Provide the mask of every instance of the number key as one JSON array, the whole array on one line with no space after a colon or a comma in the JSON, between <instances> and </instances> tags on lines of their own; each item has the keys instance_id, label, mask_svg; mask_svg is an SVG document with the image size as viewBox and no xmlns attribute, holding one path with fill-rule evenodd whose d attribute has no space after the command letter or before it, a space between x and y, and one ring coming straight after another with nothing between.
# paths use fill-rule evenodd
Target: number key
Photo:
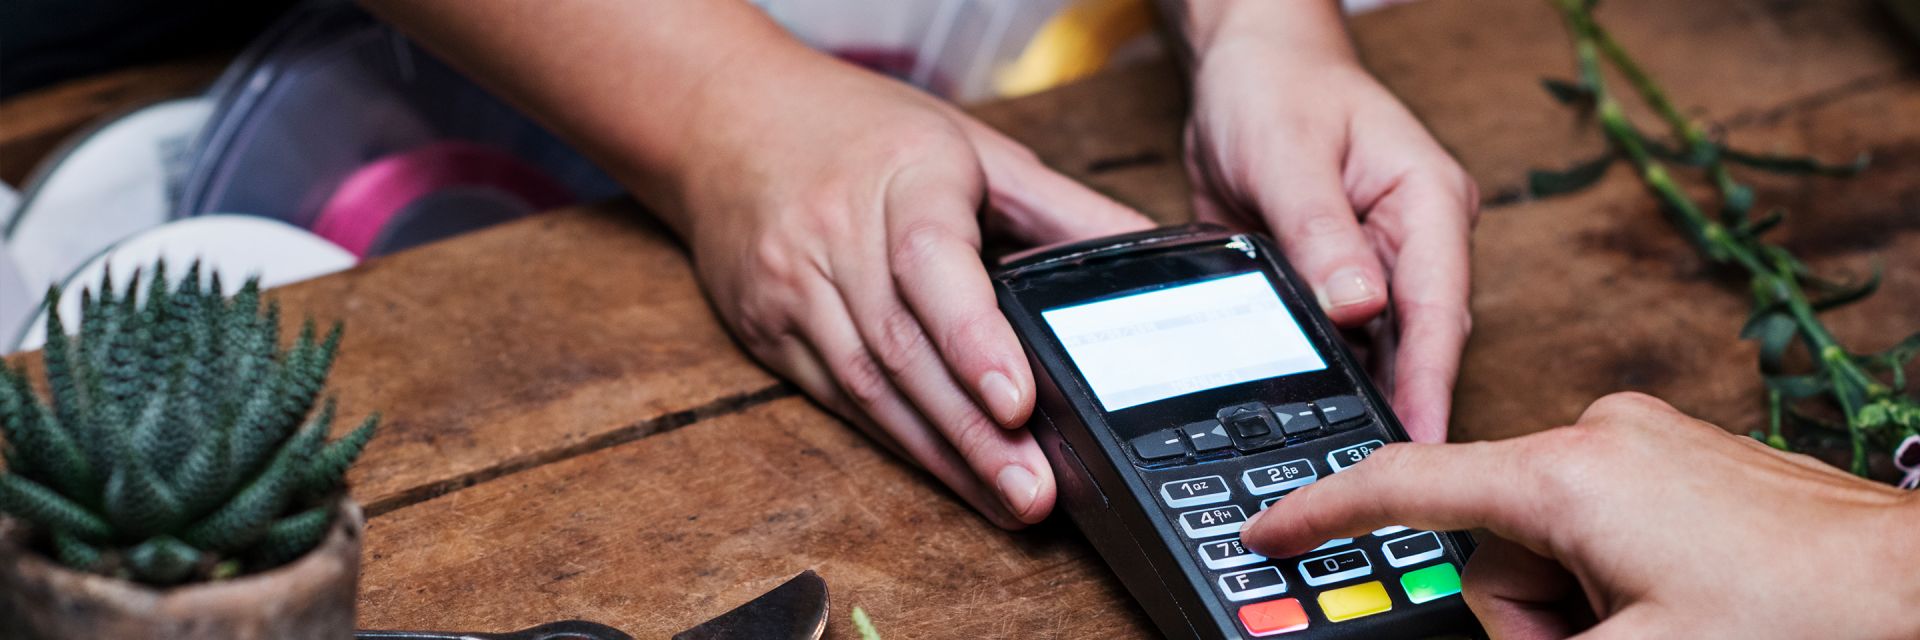
<instances>
[{"instance_id":1,"label":"number key","mask_svg":"<svg viewBox=\"0 0 1920 640\"><path fill-rule=\"evenodd\" d=\"M1371 564L1364 553L1358 549L1302 560L1298 566L1303 579L1309 586L1319 586L1366 575L1371 572Z\"/></svg>"},{"instance_id":2,"label":"number key","mask_svg":"<svg viewBox=\"0 0 1920 640\"><path fill-rule=\"evenodd\" d=\"M1207 542L1199 545L1199 551L1204 565L1209 569L1217 570L1254 564L1264 561L1265 557L1254 553L1244 547L1238 537L1229 539Z\"/></svg>"},{"instance_id":3,"label":"number key","mask_svg":"<svg viewBox=\"0 0 1920 640\"><path fill-rule=\"evenodd\" d=\"M1378 440L1374 440L1332 451L1327 455L1327 459L1335 472L1341 471L1365 459L1375 451L1384 446L1384 443Z\"/></svg>"},{"instance_id":4,"label":"number key","mask_svg":"<svg viewBox=\"0 0 1920 640\"><path fill-rule=\"evenodd\" d=\"M1243 475L1243 483L1253 495L1267 495L1307 485L1317 480L1317 473L1309 461L1303 459L1247 470Z\"/></svg>"},{"instance_id":5,"label":"number key","mask_svg":"<svg viewBox=\"0 0 1920 640\"><path fill-rule=\"evenodd\" d=\"M1231 496L1231 492L1225 481L1220 475L1172 481L1163 484L1161 490L1162 496L1168 507L1177 508L1214 504L1227 501Z\"/></svg>"},{"instance_id":6,"label":"number key","mask_svg":"<svg viewBox=\"0 0 1920 640\"><path fill-rule=\"evenodd\" d=\"M1180 524L1188 537L1194 539L1237 533L1248 518L1240 507L1234 504L1226 506L1187 512L1180 515Z\"/></svg>"}]
</instances>

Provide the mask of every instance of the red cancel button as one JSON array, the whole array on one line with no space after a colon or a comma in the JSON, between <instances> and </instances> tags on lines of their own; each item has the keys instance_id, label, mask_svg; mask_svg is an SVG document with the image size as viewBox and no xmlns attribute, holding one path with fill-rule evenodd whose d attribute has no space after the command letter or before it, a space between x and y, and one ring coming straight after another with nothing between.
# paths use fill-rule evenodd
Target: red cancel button
<instances>
[{"instance_id":1,"label":"red cancel button","mask_svg":"<svg viewBox=\"0 0 1920 640\"><path fill-rule=\"evenodd\" d=\"M1238 618L1252 636L1270 636L1304 629L1308 627L1308 618L1300 603L1296 599L1287 598L1242 606L1238 612Z\"/></svg>"}]
</instances>

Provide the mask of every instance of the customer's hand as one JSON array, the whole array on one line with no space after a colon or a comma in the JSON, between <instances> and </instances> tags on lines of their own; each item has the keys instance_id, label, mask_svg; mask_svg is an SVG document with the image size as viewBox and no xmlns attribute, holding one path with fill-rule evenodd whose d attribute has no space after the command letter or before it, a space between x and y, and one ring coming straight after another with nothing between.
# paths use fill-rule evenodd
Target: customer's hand
<instances>
[{"instance_id":1,"label":"customer's hand","mask_svg":"<svg viewBox=\"0 0 1920 640\"><path fill-rule=\"evenodd\" d=\"M1435 531L1486 527L1493 535L1468 562L1463 579L1465 599L1494 638L1561 638L1583 631L1567 605L1590 609L1601 621L1582 638L1920 638L1920 550L1912 534L1920 524L1920 505L1912 494L1853 477L1803 455L1785 454L1689 417L1655 398L1620 393L1595 402L1575 425L1506 441L1450 445L1390 444L1348 470L1298 490L1256 516L1242 535L1251 549L1280 558L1306 551L1326 539L1356 535L1395 523Z\"/></svg>"},{"instance_id":2,"label":"customer's hand","mask_svg":"<svg viewBox=\"0 0 1920 640\"><path fill-rule=\"evenodd\" d=\"M720 314L751 353L821 402L932 472L995 522L1011 528L1040 520L1051 510L1056 488L1047 461L1023 425L1034 404L1034 380L1016 335L999 311L981 255L983 206L987 225L1024 243L1043 243L1145 228L1148 220L1042 166L1027 149L916 90L797 47L786 55L760 57L721 73L686 134L697 153L673 182L680 213L669 217L691 247L699 274Z\"/></svg>"},{"instance_id":3,"label":"customer's hand","mask_svg":"<svg viewBox=\"0 0 1920 640\"><path fill-rule=\"evenodd\" d=\"M1377 317L1391 305L1398 325L1397 351L1390 354L1392 403L1411 437L1423 443L1445 440L1452 390L1469 325L1469 234L1478 212L1478 194L1472 180L1399 101L1361 66L1348 39L1335 2L1320 0L1193 1L1186 6L1188 39L1193 48L1194 108L1186 139L1199 218L1241 226L1268 227L1335 323L1353 327Z\"/></svg>"},{"instance_id":4,"label":"customer's hand","mask_svg":"<svg viewBox=\"0 0 1920 640\"><path fill-rule=\"evenodd\" d=\"M1034 382L1020 346L997 307L980 253L982 224L1016 242L1043 243L1145 228L1148 220L1044 167L1028 150L927 95L806 48L750 3L606 0L530 3L520 0L361 0L582 148L671 226L689 246L714 307L754 356L897 452L919 462L995 522L1010 528L1037 521L1050 512L1056 490L1048 464L1022 425L1034 405Z\"/></svg>"}]
</instances>

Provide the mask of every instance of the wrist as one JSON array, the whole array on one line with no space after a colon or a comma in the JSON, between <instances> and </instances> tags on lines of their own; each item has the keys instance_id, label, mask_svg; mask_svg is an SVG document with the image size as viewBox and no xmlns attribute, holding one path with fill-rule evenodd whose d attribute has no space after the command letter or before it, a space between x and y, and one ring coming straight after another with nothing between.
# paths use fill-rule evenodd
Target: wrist
<instances>
[{"instance_id":1,"label":"wrist","mask_svg":"<svg viewBox=\"0 0 1920 640\"><path fill-rule=\"evenodd\" d=\"M1235 49L1234 43L1247 42L1262 43L1285 55L1357 60L1357 55L1347 33L1340 3L1334 0L1188 0L1183 2L1165 2L1162 7L1177 26L1177 32L1193 53L1191 60L1197 65L1213 52Z\"/></svg>"},{"instance_id":2,"label":"wrist","mask_svg":"<svg viewBox=\"0 0 1920 640\"><path fill-rule=\"evenodd\" d=\"M629 150L615 174L654 214L683 239L691 239L701 218L737 208L715 205L710 196L724 190L723 199L741 190L737 177L756 173L750 162L765 161L773 141L780 136L800 93L844 70L838 60L810 48L780 30L762 38L744 39L716 52L696 72L704 79L686 85L678 96L651 96L633 103L671 105L656 119L667 127L619 143Z\"/></svg>"}]
</instances>

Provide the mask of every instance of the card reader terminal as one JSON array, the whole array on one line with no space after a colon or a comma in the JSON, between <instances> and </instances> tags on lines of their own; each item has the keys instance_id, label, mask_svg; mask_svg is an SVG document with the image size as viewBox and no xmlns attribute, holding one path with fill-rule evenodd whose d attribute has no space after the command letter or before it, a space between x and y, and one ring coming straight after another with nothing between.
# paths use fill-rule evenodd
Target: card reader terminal
<instances>
[{"instance_id":1,"label":"card reader terminal","mask_svg":"<svg viewBox=\"0 0 1920 640\"><path fill-rule=\"evenodd\" d=\"M1238 532L1247 518L1301 487L1353 467L1385 443L1407 440L1400 425L1284 259L1266 238L1203 225L1159 229L1012 255L993 273L998 300L1029 355L1040 391L1032 427L1059 478L1062 506L1166 636L1180 639L1305 638L1411 638L1480 633L1460 594L1459 571L1473 544L1465 534L1387 527L1359 537L1334 540L1296 558L1266 558L1242 546Z\"/></svg>"}]
</instances>

